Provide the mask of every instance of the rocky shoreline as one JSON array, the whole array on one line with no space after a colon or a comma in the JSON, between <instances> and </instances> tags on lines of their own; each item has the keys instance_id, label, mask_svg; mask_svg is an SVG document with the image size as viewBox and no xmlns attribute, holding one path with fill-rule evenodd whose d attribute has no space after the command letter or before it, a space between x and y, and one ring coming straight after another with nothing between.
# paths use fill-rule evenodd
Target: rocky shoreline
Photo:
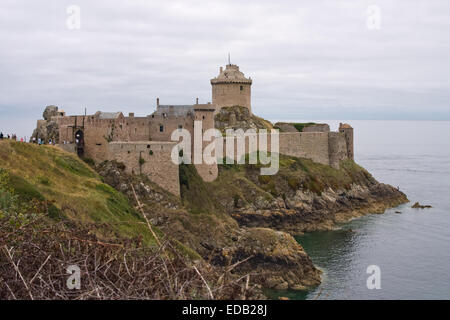
<instances>
[{"instance_id":1,"label":"rocky shoreline","mask_svg":"<svg viewBox=\"0 0 450 320\"><path fill-rule=\"evenodd\" d=\"M246 188L245 192L249 195L254 193L252 200L237 199L232 193L224 194L217 185L228 189L223 179L227 172L223 172L214 186L203 182L196 174L195 169L184 178L189 185L189 190L184 189L182 199L172 196L145 178L127 175L121 165L110 161L97 166L97 170L107 183L123 193L134 203L134 198L130 185L133 184L148 217L153 224L167 235L193 249L206 261L219 268L231 268L237 275L248 276L252 282L262 288L300 290L320 284L321 272L313 263L301 245L297 243L293 236L305 232L335 228L336 224L370 213L382 213L387 209L409 201L404 194L391 186L377 182L369 176L358 183L354 183L347 189L327 189L319 193L308 190L297 190L277 197L258 194L257 189ZM200 206L192 207L195 196L199 197ZM212 190L221 194L220 198L214 194ZM239 176L233 172L233 177Z\"/></svg>"},{"instance_id":2,"label":"rocky shoreline","mask_svg":"<svg viewBox=\"0 0 450 320\"><path fill-rule=\"evenodd\" d=\"M408 202L406 195L392 186L381 183L377 183L369 187L353 184L350 190L339 190L335 191L330 188L319 195L309 191L297 191L294 196L268 203L261 208L249 206L232 211L231 215L241 226L254 227L265 227L288 232L294 236L306 232L335 229L337 223L344 223L367 214L379 214L384 213L386 209Z\"/></svg>"}]
</instances>

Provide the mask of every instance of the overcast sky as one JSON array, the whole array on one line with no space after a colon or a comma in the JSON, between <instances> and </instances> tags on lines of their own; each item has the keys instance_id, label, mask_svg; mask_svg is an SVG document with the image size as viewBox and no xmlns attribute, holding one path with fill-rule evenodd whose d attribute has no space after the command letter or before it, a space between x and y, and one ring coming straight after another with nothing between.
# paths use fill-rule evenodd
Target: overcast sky
<instances>
[{"instance_id":1,"label":"overcast sky","mask_svg":"<svg viewBox=\"0 0 450 320\"><path fill-rule=\"evenodd\" d=\"M252 106L255 113L269 119L450 119L450 0L414 1L410 0L364 1L241 1L168 1L140 0L126 1L0 0L0 131L29 135L46 105L55 104L69 114L92 113L98 110L132 112L145 116L154 110L156 97L164 104L191 104L198 96L201 102L211 101L210 79L218 74L219 66L227 64L227 54L231 51L231 62L239 65L246 76L252 77ZM66 12L70 4L80 7L80 29L73 29L76 15Z\"/></svg>"}]
</instances>

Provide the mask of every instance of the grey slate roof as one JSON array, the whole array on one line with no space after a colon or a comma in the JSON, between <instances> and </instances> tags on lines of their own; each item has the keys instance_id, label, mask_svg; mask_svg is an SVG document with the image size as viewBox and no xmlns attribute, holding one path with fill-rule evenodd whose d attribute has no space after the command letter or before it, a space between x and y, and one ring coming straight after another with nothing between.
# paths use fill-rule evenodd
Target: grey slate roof
<instances>
[{"instance_id":1,"label":"grey slate roof","mask_svg":"<svg viewBox=\"0 0 450 320\"><path fill-rule=\"evenodd\" d=\"M159 105L156 110L154 114L161 115L164 113L167 115L184 116L186 116L188 113L193 111L193 105Z\"/></svg>"},{"instance_id":2,"label":"grey slate roof","mask_svg":"<svg viewBox=\"0 0 450 320\"><path fill-rule=\"evenodd\" d=\"M118 118L121 113L122 112L99 112L98 117L101 119L114 119Z\"/></svg>"}]
</instances>

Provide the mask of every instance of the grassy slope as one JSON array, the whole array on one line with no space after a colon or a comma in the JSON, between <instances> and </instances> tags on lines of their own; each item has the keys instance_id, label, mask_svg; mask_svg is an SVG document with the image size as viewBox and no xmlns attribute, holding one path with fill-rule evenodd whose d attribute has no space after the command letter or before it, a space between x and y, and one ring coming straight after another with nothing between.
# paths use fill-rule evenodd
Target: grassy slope
<instances>
[{"instance_id":1,"label":"grassy slope","mask_svg":"<svg viewBox=\"0 0 450 320\"><path fill-rule=\"evenodd\" d=\"M343 189L349 189L352 183L365 185L376 181L366 170L350 160L342 161L339 171L329 166L319 164L310 160L280 155L280 168L278 174L271 176L260 176L260 165L219 165L219 176L214 182L206 183L196 178L194 167L185 165L180 168L182 185L181 190L184 204L195 212L216 211L224 211L220 200L229 202L233 200L236 204L240 201L251 203L261 197L269 201L275 197L283 197L292 195L299 189L311 191L318 194L330 187L334 190ZM189 181L189 185L184 184L185 180Z\"/></svg>"},{"instance_id":2,"label":"grassy slope","mask_svg":"<svg viewBox=\"0 0 450 320\"><path fill-rule=\"evenodd\" d=\"M101 225L106 224L109 230L125 236L142 236L146 243L152 244L154 240L142 219L124 196L108 185L104 184L96 173L76 156L51 146L42 146L10 141L1 141L0 146L0 168L7 169L11 186L18 195L25 201L34 198L51 201L53 205L50 211L52 217L64 216L75 222L86 223L95 223L97 227L97 232L100 236L103 231Z\"/></svg>"}]
</instances>

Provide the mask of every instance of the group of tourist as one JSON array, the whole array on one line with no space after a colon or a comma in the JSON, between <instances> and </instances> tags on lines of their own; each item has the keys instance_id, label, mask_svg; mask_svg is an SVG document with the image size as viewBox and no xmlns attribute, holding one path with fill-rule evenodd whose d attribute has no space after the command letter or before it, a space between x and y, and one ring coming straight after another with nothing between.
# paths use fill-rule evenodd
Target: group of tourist
<instances>
[{"instance_id":1,"label":"group of tourist","mask_svg":"<svg viewBox=\"0 0 450 320\"><path fill-rule=\"evenodd\" d=\"M32 137L31 142L36 144L41 145L45 144L46 142L45 140L40 138ZM56 141L52 139L49 139L48 142L49 145L53 145L56 144Z\"/></svg>"},{"instance_id":2,"label":"group of tourist","mask_svg":"<svg viewBox=\"0 0 450 320\"><path fill-rule=\"evenodd\" d=\"M16 134L10 134L12 135L8 134L3 134L3 132L0 132L0 140L7 139L11 139L17 141L17 137ZM24 141L22 137L20 140L20 141Z\"/></svg>"},{"instance_id":3,"label":"group of tourist","mask_svg":"<svg viewBox=\"0 0 450 320\"><path fill-rule=\"evenodd\" d=\"M53 145L57 144L56 140L54 139L50 139L47 141L44 139L33 137L30 140L30 142L36 144L41 145L46 144ZM19 139L18 139L16 134L5 134L2 132L0 132L0 140L6 139L10 139L16 141L27 142L26 138L22 137ZM64 141L64 144L69 143L69 142Z\"/></svg>"},{"instance_id":4,"label":"group of tourist","mask_svg":"<svg viewBox=\"0 0 450 320\"><path fill-rule=\"evenodd\" d=\"M22 137L19 139L18 139L16 134L5 134L2 132L0 132L0 140L9 139L14 141L27 142L26 138ZM45 140L40 138L32 137L30 142L40 145L46 144ZM51 145L54 144L56 144L56 141L51 139L49 139L47 143Z\"/></svg>"}]
</instances>

